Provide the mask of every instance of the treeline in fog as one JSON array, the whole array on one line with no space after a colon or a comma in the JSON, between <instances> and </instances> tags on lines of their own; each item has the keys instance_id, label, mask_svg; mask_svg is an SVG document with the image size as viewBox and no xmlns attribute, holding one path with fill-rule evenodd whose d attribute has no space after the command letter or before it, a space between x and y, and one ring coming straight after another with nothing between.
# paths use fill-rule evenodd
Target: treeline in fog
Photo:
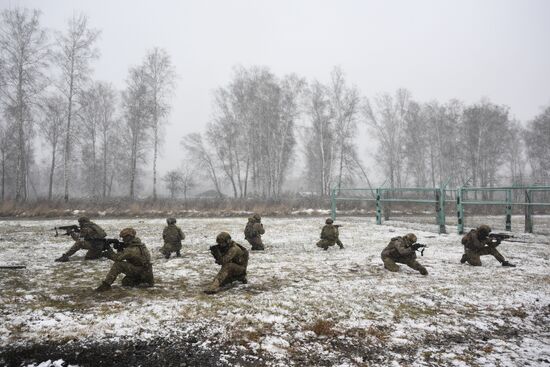
<instances>
[{"instance_id":1,"label":"treeline in fog","mask_svg":"<svg viewBox=\"0 0 550 367\"><path fill-rule=\"evenodd\" d=\"M54 199L80 197L103 199L115 196L131 198L148 197L155 199L162 193L173 198L196 194L211 189L216 196L278 198L296 189L288 186L288 177L297 177L312 195L327 196L333 187L370 186L386 181L387 187L437 186L451 178L450 187L466 183L477 186L507 184L548 183L550 171L550 105L529 121L515 121L509 108L484 98L471 105L454 99L449 101L416 101L406 88L366 98L346 77L343 70L336 67L331 71L327 82L308 80L296 74L277 76L267 67L235 67L231 82L214 91L212 118L202 133L188 133L181 138L181 157L173 158L173 170L158 172L159 151L170 116L171 100L177 87L176 68L167 50L156 48L143 51L143 58L129 67L124 88L118 91L110 82L94 79L93 68L101 54L96 45L101 32L93 28L85 15L74 15L63 30L48 31L40 24L40 11L14 8L2 11L0 19L0 124L1 200ZM366 157L365 145L371 146L376 156Z\"/></svg>"}]
</instances>

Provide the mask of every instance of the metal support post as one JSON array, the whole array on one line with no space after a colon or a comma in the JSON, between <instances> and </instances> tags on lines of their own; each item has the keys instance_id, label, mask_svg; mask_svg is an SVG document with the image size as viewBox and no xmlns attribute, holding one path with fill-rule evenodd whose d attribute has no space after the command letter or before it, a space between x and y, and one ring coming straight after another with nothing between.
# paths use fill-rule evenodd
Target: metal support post
<instances>
[{"instance_id":1,"label":"metal support post","mask_svg":"<svg viewBox=\"0 0 550 367\"><path fill-rule=\"evenodd\" d=\"M436 196L437 204L436 208L438 212L438 214L439 234L443 234L447 233L446 230L445 204L445 191L444 187L440 187L439 191L436 191Z\"/></svg>"},{"instance_id":2,"label":"metal support post","mask_svg":"<svg viewBox=\"0 0 550 367\"><path fill-rule=\"evenodd\" d=\"M381 199L381 191L378 187L376 190L376 224L380 225L381 223L382 225L382 218Z\"/></svg>"},{"instance_id":3,"label":"metal support post","mask_svg":"<svg viewBox=\"0 0 550 367\"><path fill-rule=\"evenodd\" d=\"M462 203L463 199L463 187L461 187L457 189L456 196L457 218L457 230L458 234L463 234L464 232L464 208Z\"/></svg>"},{"instance_id":4,"label":"metal support post","mask_svg":"<svg viewBox=\"0 0 550 367\"><path fill-rule=\"evenodd\" d=\"M336 218L336 189L332 189L331 192L331 217L334 221Z\"/></svg>"},{"instance_id":5,"label":"metal support post","mask_svg":"<svg viewBox=\"0 0 550 367\"><path fill-rule=\"evenodd\" d=\"M506 221L505 225L506 227L506 231L511 231L512 229L511 223L512 209L512 190L508 189L510 190L506 190Z\"/></svg>"},{"instance_id":6,"label":"metal support post","mask_svg":"<svg viewBox=\"0 0 550 367\"><path fill-rule=\"evenodd\" d=\"M529 190L525 190L525 204L526 202L525 209L525 229L524 229L526 233L533 233L533 229L532 214L533 211L531 203L532 201L531 193L533 193Z\"/></svg>"}]
</instances>

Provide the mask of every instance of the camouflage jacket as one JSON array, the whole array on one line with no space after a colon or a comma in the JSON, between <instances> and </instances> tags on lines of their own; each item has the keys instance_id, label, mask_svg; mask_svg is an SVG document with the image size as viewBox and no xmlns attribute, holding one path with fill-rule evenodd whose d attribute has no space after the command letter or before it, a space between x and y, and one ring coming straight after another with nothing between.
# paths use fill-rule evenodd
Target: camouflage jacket
<instances>
[{"instance_id":1,"label":"camouflage jacket","mask_svg":"<svg viewBox=\"0 0 550 367\"><path fill-rule=\"evenodd\" d=\"M85 240L93 240L102 239L106 237L106 232L98 225L93 222L87 222L80 227L80 238L82 238Z\"/></svg>"},{"instance_id":2,"label":"camouflage jacket","mask_svg":"<svg viewBox=\"0 0 550 367\"><path fill-rule=\"evenodd\" d=\"M131 264L140 267L146 267L151 266L151 255L149 251L145 245L141 241L137 236L129 244L125 244L123 251L119 253L114 253L112 250L107 256L112 260L118 262L122 261L126 261Z\"/></svg>"},{"instance_id":3,"label":"camouflage jacket","mask_svg":"<svg viewBox=\"0 0 550 367\"><path fill-rule=\"evenodd\" d=\"M174 224L170 224L165 227L163 231L163 238L165 243L181 243L181 241L185 239L185 235L184 234L179 227Z\"/></svg>"},{"instance_id":4,"label":"camouflage jacket","mask_svg":"<svg viewBox=\"0 0 550 367\"><path fill-rule=\"evenodd\" d=\"M265 233L265 231L262 223L252 222L249 221L246 226L244 231L245 237L246 238L252 238L260 236Z\"/></svg>"},{"instance_id":5,"label":"camouflage jacket","mask_svg":"<svg viewBox=\"0 0 550 367\"><path fill-rule=\"evenodd\" d=\"M409 246L413 244L408 242L408 241L402 237L394 237L386 247L381 253L382 257L389 257L394 259L401 258L416 258L416 251Z\"/></svg>"},{"instance_id":6,"label":"camouflage jacket","mask_svg":"<svg viewBox=\"0 0 550 367\"><path fill-rule=\"evenodd\" d=\"M489 238L488 238L481 240L478 238L478 234L477 230L473 229L465 235L462 239L462 243L465 247L466 248L472 250L479 250L485 247L489 244L490 240Z\"/></svg>"},{"instance_id":7,"label":"camouflage jacket","mask_svg":"<svg viewBox=\"0 0 550 367\"><path fill-rule=\"evenodd\" d=\"M241 245L233 241L232 240L227 247L222 253L221 264L222 266L230 263L234 263L243 266L247 267L248 259L249 255L248 250Z\"/></svg>"},{"instance_id":8,"label":"camouflage jacket","mask_svg":"<svg viewBox=\"0 0 550 367\"><path fill-rule=\"evenodd\" d=\"M337 227L331 224L326 224L322 229L321 233L320 238L324 240L335 241L337 240L339 236L339 232Z\"/></svg>"}]
</instances>

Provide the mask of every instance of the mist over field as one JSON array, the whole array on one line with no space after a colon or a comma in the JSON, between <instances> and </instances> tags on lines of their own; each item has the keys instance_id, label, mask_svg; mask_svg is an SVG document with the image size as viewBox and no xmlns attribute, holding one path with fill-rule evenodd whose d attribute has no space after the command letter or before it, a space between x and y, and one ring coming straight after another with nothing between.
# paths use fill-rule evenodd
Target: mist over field
<instances>
[{"instance_id":1,"label":"mist over field","mask_svg":"<svg viewBox=\"0 0 550 367\"><path fill-rule=\"evenodd\" d=\"M46 367L103 366L550 366L550 101L550 2L542 0L478 1L241 0L221 1L0 0L0 365ZM484 224L505 240L487 243L483 250L496 245L504 257L482 256L482 267L461 263L464 235ZM380 254L387 245L409 241L404 250L420 246L417 258L423 275L402 263L397 273ZM162 230L175 219L185 234L180 257L164 258L172 245ZM251 251L246 269L246 250L259 240L259 215L265 230L263 251ZM322 229L326 222L328 231L345 244L322 250L316 242L335 243ZM86 261L84 246L101 257ZM153 268L155 285L141 277ZM110 269L124 270L112 285ZM253 235L243 236L248 220ZM233 246L225 232L244 247ZM123 254L106 249L116 244ZM65 237L60 226L72 226Z\"/></svg>"},{"instance_id":2,"label":"mist over field","mask_svg":"<svg viewBox=\"0 0 550 367\"><path fill-rule=\"evenodd\" d=\"M3 0L0 24L0 121L1 201L89 199L95 201L113 198L142 199L208 197L258 198L272 200L299 194L325 197L333 187L438 187L449 180L449 187L548 184L550 80L550 50L545 46L550 29L545 17L550 8L546 1L510 1L412 2L305 1L259 2L244 0L228 2L150 2L60 1L52 2Z\"/></svg>"}]
</instances>

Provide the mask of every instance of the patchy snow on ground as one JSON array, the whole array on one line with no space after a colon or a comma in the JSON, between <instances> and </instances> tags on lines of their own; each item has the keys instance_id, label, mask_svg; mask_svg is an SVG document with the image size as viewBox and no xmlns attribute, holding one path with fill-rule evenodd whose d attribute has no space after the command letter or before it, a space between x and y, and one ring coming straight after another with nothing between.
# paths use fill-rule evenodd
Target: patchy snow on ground
<instances>
[{"instance_id":1,"label":"patchy snow on ground","mask_svg":"<svg viewBox=\"0 0 550 367\"><path fill-rule=\"evenodd\" d=\"M250 247L242 238L246 218L182 219L179 223L186 235L181 258L164 259L159 252L164 219L96 220L114 238L123 227L132 226L153 253L156 284L153 288L125 288L117 281L110 292L98 294L93 291L101 282L112 264L111 260L84 261L82 250L66 263L53 262L72 245L69 237L53 237L53 226L73 223L49 221L3 221L0 229L0 265L25 264L24 270L0 270L0 349L44 343L112 343L121 340L146 340L178 336L196 338L196 349L222 351L219 365L338 365L342 366L373 365L457 366L474 365L550 365L550 248L546 237L516 232L516 242L503 242L498 249L517 268L504 268L490 256L482 257L483 267L474 267L458 263L463 249L453 227L448 228L451 234L437 235L433 224L389 221L377 226L370 217L338 217L344 250L333 247L326 252L315 246L323 223L321 218L264 218L266 252L250 252L247 285L238 284L213 296L202 293L219 269L207 251L220 231L229 231L235 240ZM392 237L415 231L419 241L429 246L419 260L431 273L424 277L403 265L397 274L383 269L380 253Z\"/></svg>"}]
</instances>

